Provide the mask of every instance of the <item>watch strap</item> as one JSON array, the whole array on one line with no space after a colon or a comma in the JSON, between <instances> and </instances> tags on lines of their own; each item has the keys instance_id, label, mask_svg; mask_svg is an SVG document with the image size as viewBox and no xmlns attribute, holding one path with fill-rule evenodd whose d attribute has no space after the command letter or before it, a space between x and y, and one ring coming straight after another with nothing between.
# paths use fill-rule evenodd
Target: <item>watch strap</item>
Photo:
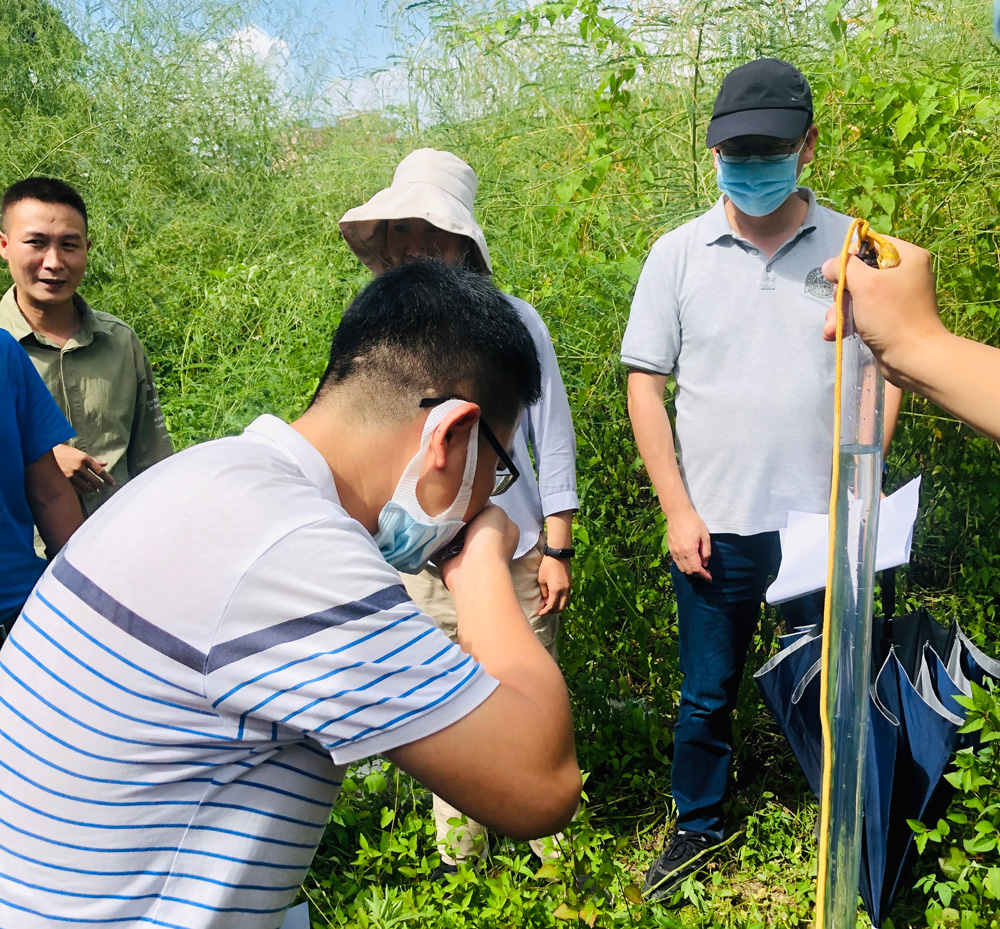
<instances>
[{"instance_id":1,"label":"watch strap","mask_svg":"<svg viewBox=\"0 0 1000 929\"><path fill-rule=\"evenodd\" d=\"M543 552L545 556L552 557L558 559L571 559L575 553L575 547L559 548L553 548L547 545L545 545Z\"/></svg>"}]
</instances>

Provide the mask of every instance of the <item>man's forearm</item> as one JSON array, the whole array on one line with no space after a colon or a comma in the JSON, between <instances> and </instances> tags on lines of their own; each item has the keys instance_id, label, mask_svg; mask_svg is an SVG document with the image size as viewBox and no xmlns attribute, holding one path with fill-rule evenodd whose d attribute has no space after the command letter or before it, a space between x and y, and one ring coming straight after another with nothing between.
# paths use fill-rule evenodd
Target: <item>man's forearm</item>
<instances>
[{"instance_id":1,"label":"man's forearm","mask_svg":"<svg viewBox=\"0 0 1000 929\"><path fill-rule=\"evenodd\" d=\"M901 382L994 440L1000 440L1000 349L957 336L942 327L934 339L903 356L893 357Z\"/></svg>"},{"instance_id":2,"label":"man's forearm","mask_svg":"<svg viewBox=\"0 0 1000 929\"><path fill-rule=\"evenodd\" d=\"M25 468L25 492L31 513L50 558L58 552L83 521L79 500L70 483L60 469L51 450Z\"/></svg>"},{"instance_id":3,"label":"man's forearm","mask_svg":"<svg viewBox=\"0 0 1000 929\"><path fill-rule=\"evenodd\" d=\"M639 452L663 511L667 516L679 510L693 508L682 480L676 456L670 419L661 399L634 393L630 388L628 403L629 414Z\"/></svg>"},{"instance_id":4,"label":"man's forearm","mask_svg":"<svg viewBox=\"0 0 1000 929\"><path fill-rule=\"evenodd\" d=\"M565 682L559 669L533 632L518 601L506 566L498 561L495 566L477 568L474 581L455 585L452 589L458 623L459 640L462 647L478 661L491 676L516 690L548 713L555 711L561 716L560 722L571 728L571 716Z\"/></svg>"},{"instance_id":5,"label":"man's forearm","mask_svg":"<svg viewBox=\"0 0 1000 929\"><path fill-rule=\"evenodd\" d=\"M903 390L890 383L886 382L885 386L884 407L883 438L883 460L887 458L897 424L903 397Z\"/></svg>"},{"instance_id":6,"label":"man's forearm","mask_svg":"<svg viewBox=\"0 0 1000 929\"><path fill-rule=\"evenodd\" d=\"M574 511L569 510L548 515L546 519L546 537L547 545L553 548L567 548L572 546L572 528L574 516Z\"/></svg>"}]
</instances>

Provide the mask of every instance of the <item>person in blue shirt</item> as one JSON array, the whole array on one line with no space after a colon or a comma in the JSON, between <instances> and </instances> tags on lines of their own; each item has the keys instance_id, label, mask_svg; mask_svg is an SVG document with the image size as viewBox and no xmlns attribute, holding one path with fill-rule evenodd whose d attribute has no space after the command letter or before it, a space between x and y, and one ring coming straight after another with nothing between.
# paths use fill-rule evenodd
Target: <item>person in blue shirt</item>
<instances>
[{"instance_id":1,"label":"person in blue shirt","mask_svg":"<svg viewBox=\"0 0 1000 929\"><path fill-rule=\"evenodd\" d=\"M33 526L37 525L50 557L54 556L82 522L82 514L76 494L56 462L52 449L75 434L35 370L28 355L6 331L0 330L0 638L2 642L47 563L35 554L33 546Z\"/></svg>"}]
</instances>

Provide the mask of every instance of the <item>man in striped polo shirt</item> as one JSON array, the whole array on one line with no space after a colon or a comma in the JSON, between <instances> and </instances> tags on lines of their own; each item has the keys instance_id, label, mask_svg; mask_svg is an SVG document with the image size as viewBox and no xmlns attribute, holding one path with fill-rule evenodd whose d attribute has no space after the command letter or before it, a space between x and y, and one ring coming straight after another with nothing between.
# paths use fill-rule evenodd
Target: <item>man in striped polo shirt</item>
<instances>
[{"instance_id":1,"label":"man in striped polo shirt","mask_svg":"<svg viewBox=\"0 0 1000 929\"><path fill-rule=\"evenodd\" d=\"M480 275L423 261L388 272L371 283L347 310L335 335L327 369L309 409L292 424L263 415L242 434L189 449L129 483L92 517L43 576L0 656L0 926L159 926L180 929L272 929L280 924L312 859L347 765L379 752L475 819L521 839L551 834L569 822L581 794L568 699L558 668L532 632L515 596L507 567L519 533L489 497L517 479L507 453L521 410L540 394L539 363L530 335L499 291ZM457 608L461 646L452 644L409 600L396 569L418 570L468 522L462 549L440 563Z\"/></svg>"}]
</instances>

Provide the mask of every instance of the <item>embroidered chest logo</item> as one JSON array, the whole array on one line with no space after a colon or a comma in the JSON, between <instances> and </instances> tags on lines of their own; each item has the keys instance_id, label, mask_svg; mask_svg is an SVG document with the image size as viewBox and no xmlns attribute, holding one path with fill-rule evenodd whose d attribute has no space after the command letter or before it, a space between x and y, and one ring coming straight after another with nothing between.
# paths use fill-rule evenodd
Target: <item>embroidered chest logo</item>
<instances>
[{"instance_id":1,"label":"embroidered chest logo","mask_svg":"<svg viewBox=\"0 0 1000 929\"><path fill-rule=\"evenodd\" d=\"M826 279L823 275L821 267L817 267L808 272L806 277L804 289L806 293L819 298L831 298L834 294L834 284Z\"/></svg>"}]
</instances>

